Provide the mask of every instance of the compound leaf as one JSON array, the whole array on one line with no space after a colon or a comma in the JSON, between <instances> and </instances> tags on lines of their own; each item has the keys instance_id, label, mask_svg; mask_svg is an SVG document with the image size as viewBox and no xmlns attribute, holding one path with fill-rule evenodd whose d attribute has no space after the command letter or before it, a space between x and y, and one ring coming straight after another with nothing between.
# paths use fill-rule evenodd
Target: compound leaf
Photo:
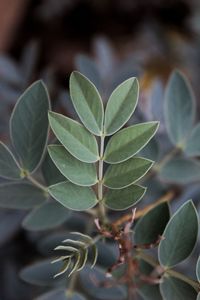
<instances>
[{"instance_id":1,"label":"compound leaf","mask_svg":"<svg viewBox=\"0 0 200 300\"><path fill-rule=\"evenodd\" d=\"M20 168L17 162L12 153L6 145L1 142L0 143L0 177L2 177L8 179L21 179L22 177Z\"/></svg>"}]
</instances>

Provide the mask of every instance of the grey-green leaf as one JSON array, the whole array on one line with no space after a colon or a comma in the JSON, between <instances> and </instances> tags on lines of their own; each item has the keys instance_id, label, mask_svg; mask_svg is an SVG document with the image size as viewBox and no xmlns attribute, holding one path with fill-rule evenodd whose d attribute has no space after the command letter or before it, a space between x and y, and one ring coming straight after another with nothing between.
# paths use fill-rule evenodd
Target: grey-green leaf
<instances>
[{"instance_id":1,"label":"grey-green leaf","mask_svg":"<svg viewBox=\"0 0 200 300\"><path fill-rule=\"evenodd\" d=\"M0 187L0 207L16 209L29 209L42 204L47 199L48 195L49 194L46 194L40 189L28 183L23 183L19 182L17 183L9 183L1 184Z\"/></svg>"},{"instance_id":2,"label":"grey-green leaf","mask_svg":"<svg viewBox=\"0 0 200 300\"><path fill-rule=\"evenodd\" d=\"M73 156L61 145L50 145L49 147L48 145L48 150L51 157L56 166L65 177L72 182L79 185L85 186L89 186L93 185L97 183L97 179L96 168L94 164L91 164L83 162L78 160Z\"/></svg>"},{"instance_id":3,"label":"grey-green leaf","mask_svg":"<svg viewBox=\"0 0 200 300\"><path fill-rule=\"evenodd\" d=\"M170 216L169 206L168 203L161 203L152 209L148 212L137 222L135 227L134 228L134 240L135 244L140 245L156 243L163 232L169 220Z\"/></svg>"},{"instance_id":4,"label":"grey-green leaf","mask_svg":"<svg viewBox=\"0 0 200 300\"><path fill-rule=\"evenodd\" d=\"M196 267L196 273L198 281L200 282L200 256L199 256Z\"/></svg>"},{"instance_id":5,"label":"grey-green leaf","mask_svg":"<svg viewBox=\"0 0 200 300\"><path fill-rule=\"evenodd\" d=\"M7 146L1 142L0 143L0 177L2 177L8 179L21 179L22 177L20 168L16 160L11 152Z\"/></svg>"},{"instance_id":6,"label":"grey-green leaf","mask_svg":"<svg viewBox=\"0 0 200 300\"><path fill-rule=\"evenodd\" d=\"M127 209L132 206L139 202L145 193L146 189L144 187L137 185L132 185L128 187L120 190L108 190L104 197L103 201L107 207L113 210L123 210Z\"/></svg>"},{"instance_id":7,"label":"grey-green leaf","mask_svg":"<svg viewBox=\"0 0 200 300\"><path fill-rule=\"evenodd\" d=\"M194 127L189 137L186 142L184 149L184 152L190 157L196 156L200 156L200 123L195 127Z\"/></svg>"},{"instance_id":8,"label":"grey-green leaf","mask_svg":"<svg viewBox=\"0 0 200 300\"><path fill-rule=\"evenodd\" d=\"M121 128L129 119L135 110L137 104L139 91L139 87L138 80L134 77L132 77L125 81L116 88L111 95L108 101L105 112L105 123L104 127L105 135L111 135L113 134Z\"/></svg>"},{"instance_id":9,"label":"grey-green leaf","mask_svg":"<svg viewBox=\"0 0 200 300\"><path fill-rule=\"evenodd\" d=\"M178 209L178 210L173 216L168 223L163 234L164 239L160 242L159 249L159 260L161 264L165 267L169 268L174 266L186 259L191 253L196 243L198 234L198 217L197 212L192 201L188 201Z\"/></svg>"},{"instance_id":10,"label":"grey-green leaf","mask_svg":"<svg viewBox=\"0 0 200 300\"><path fill-rule=\"evenodd\" d=\"M194 96L192 92L191 88L186 78L180 72L176 71L171 75L168 83L165 96L165 108L164 110L167 129L170 138L173 144L177 145L182 143L192 129L195 113L195 107Z\"/></svg>"},{"instance_id":11,"label":"grey-green leaf","mask_svg":"<svg viewBox=\"0 0 200 300\"><path fill-rule=\"evenodd\" d=\"M134 183L143 177L149 170L153 164L154 163L150 160L138 157L134 157L124 162L118 164L110 165L106 171L103 181L103 184L108 187L114 189L119 189L125 187L126 187Z\"/></svg>"},{"instance_id":12,"label":"grey-green leaf","mask_svg":"<svg viewBox=\"0 0 200 300\"><path fill-rule=\"evenodd\" d=\"M142 285L140 289L138 291L139 295L141 295L142 299L147 300L163 300L163 299L160 293L159 287L158 283L157 285L145 284L143 285Z\"/></svg>"},{"instance_id":13,"label":"grey-green leaf","mask_svg":"<svg viewBox=\"0 0 200 300\"><path fill-rule=\"evenodd\" d=\"M49 192L53 198L54 198L64 206L70 209L80 211L89 209L96 205L97 201L94 191L91 188L78 186L72 183L68 182L63 182L50 186L49 188Z\"/></svg>"},{"instance_id":14,"label":"grey-green leaf","mask_svg":"<svg viewBox=\"0 0 200 300\"><path fill-rule=\"evenodd\" d=\"M41 161L46 147L48 134L48 111L50 108L50 103L48 93L46 88L42 81L37 81L28 88L22 95L19 99L13 111L10 121L10 130L13 144L20 158L22 166L24 169L30 172L34 172L39 165Z\"/></svg>"},{"instance_id":15,"label":"grey-green leaf","mask_svg":"<svg viewBox=\"0 0 200 300\"><path fill-rule=\"evenodd\" d=\"M146 122L148 123L143 123L131 126L127 128L123 129L114 135L109 141L106 148L104 156L104 160L109 163L113 164L117 163L122 162L130 158L142 149L150 140L156 132L156 131L158 127L158 122Z\"/></svg>"},{"instance_id":16,"label":"grey-green leaf","mask_svg":"<svg viewBox=\"0 0 200 300\"><path fill-rule=\"evenodd\" d=\"M69 118L57 113L51 112L50 111L49 116L50 125L54 133L58 139L63 145L73 156L82 161L90 163L95 162L99 159L98 148L97 142L94 136L90 133L79 123Z\"/></svg>"},{"instance_id":17,"label":"grey-green leaf","mask_svg":"<svg viewBox=\"0 0 200 300\"><path fill-rule=\"evenodd\" d=\"M28 214L23 221L22 226L26 229L34 231L45 230L51 229L59 226L65 222L69 217L70 216L70 212L64 207L56 201L50 202L49 201L37 207Z\"/></svg>"},{"instance_id":18,"label":"grey-green leaf","mask_svg":"<svg viewBox=\"0 0 200 300\"><path fill-rule=\"evenodd\" d=\"M168 276L170 277L164 277L164 279L162 283L160 285L160 290L164 300L196 300L197 296L197 293L193 287L189 284L179 279L172 277Z\"/></svg>"},{"instance_id":19,"label":"grey-green leaf","mask_svg":"<svg viewBox=\"0 0 200 300\"><path fill-rule=\"evenodd\" d=\"M86 298L82 296L82 295L78 293L74 293L69 297L68 298L66 289L56 289L41 295L34 300L86 300Z\"/></svg>"},{"instance_id":20,"label":"grey-green leaf","mask_svg":"<svg viewBox=\"0 0 200 300\"><path fill-rule=\"evenodd\" d=\"M162 180L179 184L185 184L200 180L200 164L198 160L186 158L174 158L170 160L164 165L163 166L159 172L159 175Z\"/></svg>"},{"instance_id":21,"label":"grey-green leaf","mask_svg":"<svg viewBox=\"0 0 200 300\"><path fill-rule=\"evenodd\" d=\"M98 91L92 82L79 72L76 71L71 74L70 79L70 93L72 101L76 111L85 127L94 134L100 136L103 130L104 109L102 101Z\"/></svg>"},{"instance_id":22,"label":"grey-green leaf","mask_svg":"<svg viewBox=\"0 0 200 300\"><path fill-rule=\"evenodd\" d=\"M41 166L43 176L47 185L49 186L57 183L65 181L66 179L61 173L55 165L50 156L48 152L47 152L44 159L42 163L42 168Z\"/></svg>"}]
</instances>

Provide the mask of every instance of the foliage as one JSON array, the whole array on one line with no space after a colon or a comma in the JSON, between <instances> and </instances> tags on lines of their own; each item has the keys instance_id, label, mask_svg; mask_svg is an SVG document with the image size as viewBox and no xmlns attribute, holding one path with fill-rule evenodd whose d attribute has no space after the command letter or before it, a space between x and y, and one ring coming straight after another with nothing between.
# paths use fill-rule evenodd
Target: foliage
<instances>
[{"instance_id":1,"label":"foliage","mask_svg":"<svg viewBox=\"0 0 200 300\"><path fill-rule=\"evenodd\" d=\"M70 91L71 99L80 121L76 121L59 113L50 111L49 95L43 82L38 81L31 85L18 100L10 119L10 134L13 147L11 151L4 143L0 142L0 176L6 180L0 186L0 206L4 208L32 209L22 222L24 228L35 231L51 229L66 223L69 231L47 236L45 241L40 241L38 247L51 254L51 259L44 260L26 268L21 271L21 278L30 283L55 288L38 299L109 299L134 299L140 296L144 299L196 299L199 288L199 259L196 265L197 280L178 272L174 267L187 259L197 244L199 221L198 214L193 202L185 200L170 218L169 202L177 196L177 185L199 181L199 163L197 157L199 153L199 126L194 124L195 100L187 80L178 70L173 73L166 88L164 114L167 132L171 141L171 149L159 159L159 147L156 138L152 139L158 128L158 122L152 121L130 124L137 105L139 93L139 84L135 77L129 78L116 87L109 98L105 108L99 92L91 81L76 70L70 77ZM145 192L148 197L155 187L154 195L163 194L162 184L169 191L151 205L145 202ZM46 145L49 140L49 124L56 138L56 144ZM53 248L61 253L58 258L51 252ZM139 201L143 198L146 205L142 208ZM159 189L152 181L158 179ZM74 228L80 224L79 232ZM69 277L66 287L66 273ZM128 121L130 126L123 128ZM81 224L82 214L85 218ZM155 164L152 159L159 160ZM79 280L82 288L78 286ZM137 203L137 208L132 209Z\"/></svg>"}]
</instances>

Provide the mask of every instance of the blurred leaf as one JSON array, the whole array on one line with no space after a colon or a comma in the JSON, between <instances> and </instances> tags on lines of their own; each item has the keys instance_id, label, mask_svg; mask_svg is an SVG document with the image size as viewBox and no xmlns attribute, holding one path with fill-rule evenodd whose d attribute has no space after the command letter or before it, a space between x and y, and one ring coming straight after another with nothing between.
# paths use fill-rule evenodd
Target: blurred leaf
<instances>
[{"instance_id":1,"label":"blurred leaf","mask_svg":"<svg viewBox=\"0 0 200 300\"><path fill-rule=\"evenodd\" d=\"M14 156L7 146L1 142L0 143L0 177L2 177L8 179L22 179L21 172L20 168Z\"/></svg>"},{"instance_id":2,"label":"blurred leaf","mask_svg":"<svg viewBox=\"0 0 200 300\"><path fill-rule=\"evenodd\" d=\"M149 143L140 151L138 155L141 156L142 156L151 160L156 161L159 159L160 149L159 145L156 139L154 138L152 139L151 139Z\"/></svg>"},{"instance_id":3,"label":"blurred leaf","mask_svg":"<svg viewBox=\"0 0 200 300\"><path fill-rule=\"evenodd\" d=\"M0 207L10 208L17 209L29 209L41 204L46 200L48 195L47 195L40 189L28 183L6 183L0 185Z\"/></svg>"},{"instance_id":4,"label":"blurred leaf","mask_svg":"<svg viewBox=\"0 0 200 300\"><path fill-rule=\"evenodd\" d=\"M141 295L144 300L163 300L163 299L160 293L159 286L160 285L156 285L144 284L138 291L139 295Z\"/></svg>"},{"instance_id":5,"label":"blurred leaf","mask_svg":"<svg viewBox=\"0 0 200 300\"><path fill-rule=\"evenodd\" d=\"M44 177L45 181L48 186L61 182L66 181L66 179L60 172L53 162L49 154L47 152L45 156L45 157L42 163L42 173Z\"/></svg>"},{"instance_id":6,"label":"blurred leaf","mask_svg":"<svg viewBox=\"0 0 200 300\"><path fill-rule=\"evenodd\" d=\"M91 132L96 135L101 135L103 130L104 109L102 101L98 91L91 81L90 81L84 76L78 72L73 72L70 78L70 93L72 101L76 111L85 127Z\"/></svg>"},{"instance_id":7,"label":"blurred leaf","mask_svg":"<svg viewBox=\"0 0 200 300\"><path fill-rule=\"evenodd\" d=\"M108 190L105 195L103 200L106 206L111 209L114 210L123 210L127 209L132 206L139 202L143 196L146 190L144 187L137 185L131 185L130 187L124 188L120 190Z\"/></svg>"},{"instance_id":8,"label":"blurred leaf","mask_svg":"<svg viewBox=\"0 0 200 300\"><path fill-rule=\"evenodd\" d=\"M152 161L142 158L138 157L133 157L135 158L131 158L124 162L118 164L112 165L109 166L104 176L103 183L107 187L115 189L119 189L123 187L126 187L134 183L140 179L148 172L151 167L153 163Z\"/></svg>"},{"instance_id":9,"label":"blurred leaf","mask_svg":"<svg viewBox=\"0 0 200 300\"><path fill-rule=\"evenodd\" d=\"M54 133L58 139L69 152L78 159L84 162L92 163L98 161L98 147L97 142L94 136L90 133L79 123L58 113L50 112L49 115L49 119L51 127Z\"/></svg>"},{"instance_id":10,"label":"blurred leaf","mask_svg":"<svg viewBox=\"0 0 200 300\"><path fill-rule=\"evenodd\" d=\"M139 220L134 228L134 242L139 245L150 244L155 243L162 234L170 218L170 213L168 203L161 203L154 208L152 209L148 212L141 218Z\"/></svg>"},{"instance_id":11,"label":"blurred leaf","mask_svg":"<svg viewBox=\"0 0 200 300\"><path fill-rule=\"evenodd\" d=\"M37 81L28 88L22 95L19 99L13 111L10 121L10 126L12 141L19 156L21 160L22 165L25 170L32 172L36 170L40 163L44 153L46 147L48 135L48 120L47 113L50 107L50 102L47 90L43 83L41 81Z\"/></svg>"},{"instance_id":12,"label":"blurred leaf","mask_svg":"<svg viewBox=\"0 0 200 300\"><path fill-rule=\"evenodd\" d=\"M178 209L178 210L172 217L167 225L163 234L164 239L160 242L159 249L159 261L162 266L169 268L181 262L187 258L191 253L195 245L197 240L198 230L198 217L197 212L192 201L188 201Z\"/></svg>"},{"instance_id":13,"label":"blurred leaf","mask_svg":"<svg viewBox=\"0 0 200 300\"><path fill-rule=\"evenodd\" d=\"M169 300L196 300L197 294L197 293L193 287L187 283L179 279L173 277L167 276L169 277L164 277L164 279L160 286L161 293L164 299Z\"/></svg>"},{"instance_id":14,"label":"blurred leaf","mask_svg":"<svg viewBox=\"0 0 200 300\"><path fill-rule=\"evenodd\" d=\"M38 300L70 300L86 300L86 298L81 295L77 293L73 293L73 295L69 297L67 297L67 290L65 289L58 289L51 291L41 295L34 300Z\"/></svg>"},{"instance_id":15,"label":"blurred leaf","mask_svg":"<svg viewBox=\"0 0 200 300\"><path fill-rule=\"evenodd\" d=\"M159 173L160 179L170 182L181 184L192 183L190 182L198 181L200 178L200 165L199 161L193 159L183 158L174 158L170 160L160 169Z\"/></svg>"},{"instance_id":16,"label":"blurred leaf","mask_svg":"<svg viewBox=\"0 0 200 300\"><path fill-rule=\"evenodd\" d=\"M195 127L194 127L192 131L190 136L189 137L186 142L186 144L183 150L184 150L187 155L191 157L194 156L200 156L200 123Z\"/></svg>"},{"instance_id":17,"label":"blurred leaf","mask_svg":"<svg viewBox=\"0 0 200 300\"><path fill-rule=\"evenodd\" d=\"M200 300L200 294L199 292L196 300Z\"/></svg>"},{"instance_id":18,"label":"blurred leaf","mask_svg":"<svg viewBox=\"0 0 200 300\"><path fill-rule=\"evenodd\" d=\"M12 84L20 86L20 85L23 80L23 76L18 67L12 59L7 56L3 55L0 55L0 76L1 80L3 80L7 81Z\"/></svg>"},{"instance_id":19,"label":"blurred leaf","mask_svg":"<svg viewBox=\"0 0 200 300\"><path fill-rule=\"evenodd\" d=\"M85 186L89 186L93 185L97 183L97 179L96 168L94 164L89 164L78 160L74 157L61 145L50 145L49 147L48 145L48 150L51 157L56 166L65 177L72 182L76 184Z\"/></svg>"},{"instance_id":20,"label":"blurred leaf","mask_svg":"<svg viewBox=\"0 0 200 300\"><path fill-rule=\"evenodd\" d=\"M94 269L90 269L89 267L86 267L81 271L80 276L81 284L86 292L90 295L96 299L102 300L106 299L107 300L124 300L126 297L126 293L124 289L118 285L119 286L109 287L105 287L104 288L103 283L109 283L109 279L105 276L105 272L104 272L99 268L95 267Z\"/></svg>"},{"instance_id":21,"label":"blurred leaf","mask_svg":"<svg viewBox=\"0 0 200 300\"><path fill-rule=\"evenodd\" d=\"M198 281L200 282L200 256L199 256L196 267L196 273Z\"/></svg>"},{"instance_id":22,"label":"blurred leaf","mask_svg":"<svg viewBox=\"0 0 200 300\"><path fill-rule=\"evenodd\" d=\"M44 260L40 262L38 262L24 268L20 273L20 278L26 282L32 284L42 286L54 286L60 284L62 284L64 287L66 283L66 279L62 276L58 278L54 278L54 275L59 271L62 266L62 262L59 262L52 264L52 259L48 259L50 260Z\"/></svg>"},{"instance_id":23,"label":"blurred leaf","mask_svg":"<svg viewBox=\"0 0 200 300\"><path fill-rule=\"evenodd\" d=\"M191 88L186 78L179 71L175 71L171 76L167 86L165 97L165 110L164 110L167 129L171 140L173 144L177 145L182 143L187 136L190 131L191 131L193 124L195 112L195 107L194 96L192 92Z\"/></svg>"},{"instance_id":24,"label":"blurred leaf","mask_svg":"<svg viewBox=\"0 0 200 300\"><path fill-rule=\"evenodd\" d=\"M0 211L0 246L1 246L5 244L12 240L13 242L13 239L19 231L21 227L21 222L23 218L24 214L24 212L20 211L16 211L4 209L1 208Z\"/></svg>"},{"instance_id":25,"label":"blurred leaf","mask_svg":"<svg viewBox=\"0 0 200 300\"><path fill-rule=\"evenodd\" d=\"M123 129L117 133L112 137L111 138L108 143L105 151L104 160L109 163L113 164L117 163L122 162L130 158L143 148L149 141L152 138L156 131L158 127L158 122L150 122L146 123L143 123L131 126L127 128Z\"/></svg>"},{"instance_id":26,"label":"blurred leaf","mask_svg":"<svg viewBox=\"0 0 200 300\"><path fill-rule=\"evenodd\" d=\"M53 202L49 202L49 201L37 207L28 214L23 221L22 226L26 229L34 231L45 230L51 229L59 226L63 224L69 217L70 212L65 208L61 205L55 201Z\"/></svg>"},{"instance_id":27,"label":"blurred leaf","mask_svg":"<svg viewBox=\"0 0 200 300\"><path fill-rule=\"evenodd\" d=\"M94 191L91 188L78 186L69 182L63 182L50 186L48 190L52 197L54 198L64 206L70 209L80 211L89 209L96 205L97 201Z\"/></svg>"},{"instance_id":28,"label":"blurred leaf","mask_svg":"<svg viewBox=\"0 0 200 300\"><path fill-rule=\"evenodd\" d=\"M105 135L111 135L113 134L121 128L128 120L133 113L136 107L138 99L139 88L137 79L133 77L125 81L116 88L111 95L108 101L105 112Z\"/></svg>"}]
</instances>

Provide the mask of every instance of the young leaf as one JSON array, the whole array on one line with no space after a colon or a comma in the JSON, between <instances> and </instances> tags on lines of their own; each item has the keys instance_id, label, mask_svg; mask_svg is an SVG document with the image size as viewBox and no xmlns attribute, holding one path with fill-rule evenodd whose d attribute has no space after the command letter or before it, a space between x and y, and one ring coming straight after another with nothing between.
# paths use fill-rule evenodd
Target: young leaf
<instances>
[{"instance_id":1,"label":"young leaf","mask_svg":"<svg viewBox=\"0 0 200 300\"><path fill-rule=\"evenodd\" d=\"M10 121L10 131L12 139L13 144L20 158L22 165L24 169L30 172L34 172L37 168L41 161L46 147L48 134L48 117L47 113L50 108L50 103L48 93L46 88L42 81L37 81L28 88L22 95L19 99L13 111Z\"/></svg>"},{"instance_id":2,"label":"young leaf","mask_svg":"<svg viewBox=\"0 0 200 300\"><path fill-rule=\"evenodd\" d=\"M200 162L194 159L184 158L174 158L170 160L161 168L161 169L159 173L160 178L165 181L170 182L181 184L191 183L200 179Z\"/></svg>"},{"instance_id":3,"label":"young leaf","mask_svg":"<svg viewBox=\"0 0 200 300\"><path fill-rule=\"evenodd\" d=\"M170 213L168 204L166 203L161 203L152 209L143 216L136 224L134 232L134 242L139 245L149 244L156 243L156 242L162 234L168 222L170 217Z\"/></svg>"},{"instance_id":4,"label":"young leaf","mask_svg":"<svg viewBox=\"0 0 200 300\"><path fill-rule=\"evenodd\" d=\"M134 157L124 162L117 164L109 166L106 172L103 180L103 184L108 187L114 189L119 189L123 187L126 187L134 183L140 179L146 174L153 164L153 162L147 159L142 158L138 157Z\"/></svg>"},{"instance_id":5,"label":"young leaf","mask_svg":"<svg viewBox=\"0 0 200 300\"><path fill-rule=\"evenodd\" d=\"M123 210L127 209L132 206L139 202L145 193L146 189L144 187L137 185L132 185L128 187L120 190L108 190L104 197L103 201L104 201L106 206L109 208L113 210Z\"/></svg>"},{"instance_id":6,"label":"young leaf","mask_svg":"<svg viewBox=\"0 0 200 300\"><path fill-rule=\"evenodd\" d=\"M50 145L49 147L48 145L48 150L51 157L51 158L57 167L64 176L73 183L84 186L89 186L93 185L97 183L97 178L95 165L93 164L89 164L78 160L74 157L61 145Z\"/></svg>"},{"instance_id":7,"label":"young leaf","mask_svg":"<svg viewBox=\"0 0 200 300\"><path fill-rule=\"evenodd\" d=\"M167 86L165 97L165 111L164 109L166 124L169 136L173 144L177 145L181 144L191 130L192 129L195 112L194 97L190 86L188 82L181 72L175 71L171 76Z\"/></svg>"},{"instance_id":8,"label":"young leaf","mask_svg":"<svg viewBox=\"0 0 200 300\"><path fill-rule=\"evenodd\" d=\"M163 282L160 285L160 290L162 295L164 299L169 300L196 300L197 296L197 293L193 287L189 284L179 279L172 277L168 276L170 277L164 277L164 278Z\"/></svg>"},{"instance_id":9,"label":"young leaf","mask_svg":"<svg viewBox=\"0 0 200 300\"><path fill-rule=\"evenodd\" d=\"M78 293L72 293L74 294L69 296L71 297L67 297L67 293L66 289L56 289L41 295L38 297L34 299L37 300L69 300L85 300L87 299L80 294Z\"/></svg>"},{"instance_id":10,"label":"young leaf","mask_svg":"<svg viewBox=\"0 0 200 300\"><path fill-rule=\"evenodd\" d=\"M105 132L106 136L114 134L117 131L126 123L133 113L136 107L138 99L139 88L137 79L133 77L125 81L116 88L111 95L108 101L105 112Z\"/></svg>"},{"instance_id":11,"label":"young leaf","mask_svg":"<svg viewBox=\"0 0 200 300\"><path fill-rule=\"evenodd\" d=\"M47 199L48 195L49 194L46 194L40 189L28 183L23 183L19 182L21 183L9 183L1 184L0 187L0 207L16 209L29 209L42 204Z\"/></svg>"},{"instance_id":12,"label":"young leaf","mask_svg":"<svg viewBox=\"0 0 200 300\"><path fill-rule=\"evenodd\" d=\"M48 201L37 207L28 214L23 221L22 226L26 229L34 231L45 230L54 228L59 226L62 224L69 218L70 212L56 201L52 202Z\"/></svg>"},{"instance_id":13,"label":"young leaf","mask_svg":"<svg viewBox=\"0 0 200 300\"><path fill-rule=\"evenodd\" d=\"M198 281L200 282L200 256L199 256L196 267L196 273Z\"/></svg>"},{"instance_id":14,"label":"young leaf","mask_svg":"<svg viewBox=\"0 0 200 300\"><path fill-rule=\"evenodd\" d=\"M99 93L93 83L83 75L76 71L71 74L70 81L70 93L72 101L76 111L78 114L81 120L87 129L96 135L101 135L103 128L103 123L104 113L103 104Z\"/></svg>"},{"instance_id":15,"label":"young leaf","mask_svg":"<svg viewBox=\"0 0 200 300\"><path fill-rule=\"evenodd\" d=\"M21 175L21 171L19 166L13 155L7 146L1 142L0 143L0 177L2 177L8 179L14 179L14 180L18 179L22 179Z\"/></svg>"},{"instance_id":16,"label":"young leaf","mask_svg":"<svg viewBox=\"0 0 200 300\"><path fill-rule=\"evenodd\" d=\"M168 268L172 267L176 265L186 259L191 253L195 245L197 240L198 230L198 216L195 208L191 200L182 205L179 209L172 217L167 225L163 234L164 239L160 242L159 249L159 260L161 265Z\"/></svg>"},{"instance_id":17,"label":"young leaf","mask_svg":"<svg viewBox=\"0 0 200 300\"><path fill-rule=\"evenodd\" d=\"M108 143L105 151L104 160L109 163L113 164L117 163L122 162L130 158L142 149L149 141L152 138L156 131L158 127L158 122L146 122L148 123L143 123L131 126L127 128L123 129L117 133L110 139Z\"/></svg>"},{"instance_id":18,"label":"young leaf","mask_svg":"<svg viewBox=\"0 0 200 300\"><path fill-rule=\"evenodd\" d=\"M194 127L191 133L191 134L187 140L184 149L183 149L186 154L190 157L196 156L200 156L200 123L195 127Z\"/></svg>"},{"instance_id":19,"label":"young leaf","mask_svg":"<svg viewBox=\"0 0 200 300\"><path fill-rule=\"evenodd\" d=\"M63 182L50 186L48 190L52 197L59 202L64 206L70 209L79 211L86 210L90 208L91 208L97 204L97 200L95 194L91 188L78 186L69 182Z\"/></svg>"},{"instance_id":20,"label":"young leaf","mask_svg":"<svg viewBox=\"0 0 200 300\"><path fill-rule=\"evenodd\" d=\"M69 152L75 157L80 160L84 162L92 163L97 161L99 157L98 152L98 147L97 142L94 136L90 133L79 123L69 118L57 113L51 112L49 114L49 119L50 125L54 133L58 139Z\"/></svg>"}]
</instances>

